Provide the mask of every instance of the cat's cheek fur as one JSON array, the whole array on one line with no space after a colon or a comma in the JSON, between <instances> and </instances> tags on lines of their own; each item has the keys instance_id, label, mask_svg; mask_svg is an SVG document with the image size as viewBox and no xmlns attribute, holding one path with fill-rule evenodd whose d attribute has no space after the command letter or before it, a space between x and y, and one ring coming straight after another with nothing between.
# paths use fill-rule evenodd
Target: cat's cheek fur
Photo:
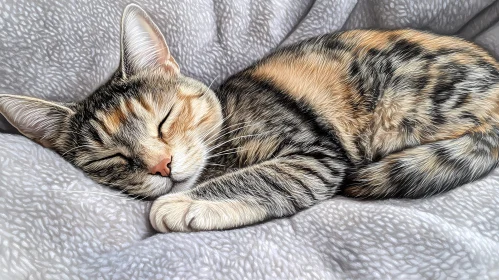
<instances>
[{"instance_id":1,"label":"cat's cheek fur","mask_svg":"<svg viewBox=\"0 0 499 280\"><path fill-rule=\"evenodd\" d=\"M171 177L175 183L172 191L186 190L193 186L193 185L200 175L204 167L205 169L207 158L207 147L193 137L191 137L182 139L174 145L172 149L173 153L172 156L173 160L171 165L172 169Z\"/></svg>"},{"instance_id":2,"label":"cat's cheek fur","mask_svg":"<svg viewBox=\"0 0 499 280\"><path fill-rule=\"evenodd\" d=\"M195 199L190 196L189 192L180 192L182 193L171 194L160 197L153 203L150 213L150 221L153 228L159 232L165 233L174 231L179 232L183 232L207 230L220 230L233 228L256 223L265 219L267 215L267 211L262 207L251 205L243 201L237 200L211 200Z\"/></svg>"}]
</instances>

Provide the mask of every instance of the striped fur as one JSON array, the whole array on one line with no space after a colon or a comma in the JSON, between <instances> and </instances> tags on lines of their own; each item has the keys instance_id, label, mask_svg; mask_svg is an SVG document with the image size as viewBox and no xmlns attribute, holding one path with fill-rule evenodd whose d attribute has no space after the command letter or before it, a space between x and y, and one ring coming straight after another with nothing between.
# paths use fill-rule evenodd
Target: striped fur
<instances>
[{"instance_id":1,"label":"striped fur","mask_svg":"<svg viewBox=\"0 0 499 280\"><path fill-rule=\"evenodd\" d=\"M10 96L0 96L0 111L27 136L53 149L97 181L136 194L155 197L173 190L178 192L159 197L152 205L150 217L153 227L160 232L223 229L252 224L273 218L288 216L329 198L341 191L345 195L364 198L419 198L441 193L484 176L499 163L499 74L497 62L480 47L460 39L412 30L377 31L373 30L355 30L324 35L279 49L243 71L231 77L214 93L206 86L182 75L162 36L150 19L138 6L130 5L124 13L122 43L122 63L116 74L93 94L80 103L65 105ZM172 154L172 176L168 178L148 174L146 170L165 154ZM31 124L45 123L40 133ZM37 121L29 121L36 113Z\"/></svg>"}]
</instances>

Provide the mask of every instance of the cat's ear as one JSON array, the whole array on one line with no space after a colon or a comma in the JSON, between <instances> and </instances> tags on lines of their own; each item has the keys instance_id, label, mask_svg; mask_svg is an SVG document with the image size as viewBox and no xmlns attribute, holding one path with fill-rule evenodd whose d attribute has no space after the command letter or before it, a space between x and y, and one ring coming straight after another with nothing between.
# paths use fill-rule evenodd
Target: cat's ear
<instances>
[{"instance_id":1,"label":"cat's ear","mask_svg":"<svg viewBox=\"0 0 499 280\"><path fill-rule=\"evenodd\" d=\"M23 134L46 147L52 147L53 141L57 137L58 129L70 115L74 113L72 109L63 105L34 98L22 96L0 94L0 113L4 115L7 120Z\"/></svg>"},{"instance_id":2,"label":"cat's ear","mask_svg":"<svg viewBox=\"0 0 499 280\"><path fill-rule=\"evenodd\" d=\"M143 70L148 70L161 67L167 72L171 74L178 74L180 70L178 64L171 55L165 40L158 28L145 11L135 4L130 4L125 9L122 16L121 37L121 68L122 72L125 77L132 75Z\"/></svg>"}]
</instances>

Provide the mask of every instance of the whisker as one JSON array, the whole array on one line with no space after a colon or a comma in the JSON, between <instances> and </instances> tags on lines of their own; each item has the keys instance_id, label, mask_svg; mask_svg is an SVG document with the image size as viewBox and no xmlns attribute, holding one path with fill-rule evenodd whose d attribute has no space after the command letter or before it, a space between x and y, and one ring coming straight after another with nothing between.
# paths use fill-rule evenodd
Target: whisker
<instances>
[{"instance_id":1,"label":"whisker","mask_svg":"<svg viewBox=\"0 0 499 280\"><path fill-rule=\"evenodd\" d=\"M242 127L236 128L234 129L219 135L218 137L208 142L205 143L208 145L208 146L225 136L231 133L233 133L244 128L251 126L252 125L247 125Z\"/></svg>"},{"instance_id":2,"label":"whisker","mask_svg":"<svg viewBox=\"0 0 499 280\"><path fill-rule=\"evenodd\" d=\"M226 165L214 163L209 163L206 165L220 166L226 167L224 166Z\"/></svg>"},{"instance_id":3,"label":"whisker","mask_svg":"<svg viewBox=\"0 0 499 280\"><path fill-rule=\"evenodd\" d=\"M75 131L70 131L62 130L59 132L71 134L75 134L81 136L83 138L87 137L86 136L80 133Z\"/></svg>"},{"instance_id":4,"label":"whisker","mask_svg":"<svg viewBox=\"0 0 499 280\"><path fill-rule=\"evenodd\" d=\"M211 82L208 86L208 89L202 94L204 95L207 91L211 89L211 87L216 79L220 76L218 74Z\"/></svg>"},{"instance_id":5,"label":"whisker","mask_svg":"<svg viewBox=\"0 0 499 280\"><path fill-rule=\"evenodd\" d=\"M105 183L108 185L114 187L116 187L121 190L119 191L122 193L129 192L127 191L132 190L136 189L136 185L130 185L126 187L122 187L122 185L110 183Z\"/></svg>"},{"instance_id":6,"label":"whisker","mask_svg":"<svg viewBox=\"0 0 499 280\"><path fill-rule=\"evenodd\" d=\"M201 138L202 139L204 138L211 133L217 128L223 125L225 122L231 115L228 115L224 117L223 116L221 122L212 128L207 132L202 135ZM208 140L212 138L217 136L217 134L214 135L207 139ZM225 128L220 131L221 132L223 131L227 128Z\"/></svg>"},{"instance_id":7,"label":"whisker","mask_svg":"<svg viewBox=\"0 0 499 280\"><path fill-rule=\"evenodd\" d=\"M215 158L220 156L225 155L234 154L238 152L239 151L235 151L231 152L218 154L211 156L207 157L207 159Z\"/></svg>"},{"instance_id":8,"label":"whisker","mask_svg":"<svg viewBox=\"0 0 499 280\"><path fill-rule=\"evenodd\" d=\"M239 128L236 128L223 134L207 143L208 146L212 144L212 143L217 141L221 139L222 137L227 135L228 134L233 133L239 130L243 130L241 129L246 128L251 126L254 124L250 124Z\"/></svg>"},{"instance_id":9,"label":"whisker","mask_svg":"<svg viewBox=\"0 0 499 280\"><path fill-rule=\"evenodd\" d=\"M222 121L216 126L211 129L211 130L204 134L202 138L206 137L209 134L215 129L220 126L221 126L232 116L234 112L231 113L227 115L222 117ZM212 138L217 136L217 134L214 135L207 139L205 140L210 140ZM227 129L229 128L227 127L225 128L224 128L219 132L222 132Z\"/></svg>"},{"instance_id":10,"label":"whisker","mask_svg":"<svg viewBox=\"0 0 499 280\"><path fill-rule=\"evenodd\" d=\"M241 124L246 124L250 122L251 121L245 121L247 122L242 122L234 124L233 124L222 129L220 132L221 133L230 128ZM215 135L205 140L207 142L205 143L210 143L216 140L216 139L212 141L210 141L212 138L218 136L218 135ZM221 137L219 136L219 137L217 139ZM227 133L223 134L224 135Z\"/></svg>"},{"instance_id":11,"label":"whisker","mask_svg":"<svg viewBox=\"0 0 499 280\"><path fill-rule=\"evenodd\" d=\"M217 145L208 150L208 152L210 152L219 147L227 143L235 140L244 138L253 137L264 135L269 133L271 132L265 132L263 133L247 135L240 136L232 138Z\"/></svg>"},{"instance_id":12,"label":"whisker","mask_svg":"<svg viewBox=\"0 0 499 280\"><path fill-rule=\"evenodd\" d=\"M221 122L216 125L206 132L200 136L200 139L203 139L204 138L211 133L216 129L221 126L222 126L224 122L227 119L223 118ZM215 136L216 136L216 135L209 137L211 138Z\"/></svg>"},{"instance_id":13,"label":"whisker","mask_svg":"<svg viewBox=\"0 0 499 280\"><path fill-rule=\"evenodd\" d=\"M93 146L89 145L79 145L81 146L74 147L68 150L61 155L62 156L63 156L70 152L71 151L75 150L75 149L88 147L90 148Z\"/></svg>"},{"instance_id":14,"label":"whisker","mask_svg":"<svg viewBox=\"0 0 499 280\"><path fill-rule=\"evenodd\" d=\"M241 149L241 147L237 147L239 148L228 149L215 154L209 156L207 159L218 157L223 155L234 154L238 153L239 152L244 152L250 150L248 149Z\"/></svg>"},{"instance_id":15,"label":"whisker","mask_svg":"<svg viewBox=\"0 0 499 280\"><path fill-rule=\"evenodd\" d=\"M232 151L234 150L238 150L241 148L239 147L235 148L233 148L221 151L216 154ZM215 154L211 155L209 156L212 156L217 155Z\"/></svg>"},{"instance_id":16,"label":"whisker","mask_svg":"<svg viewBox=\"0 0 499 280\"><path fill-rule=\"evenodd\" d=\"M222 122L218 125L223 125L229 118L231 115L227 115L227 116L222 117ZM220 130L222 131L226 129L225 127L224 129ZM214 129L212 127L212 130L210 132Z\"/></svg>"}]
</instances>

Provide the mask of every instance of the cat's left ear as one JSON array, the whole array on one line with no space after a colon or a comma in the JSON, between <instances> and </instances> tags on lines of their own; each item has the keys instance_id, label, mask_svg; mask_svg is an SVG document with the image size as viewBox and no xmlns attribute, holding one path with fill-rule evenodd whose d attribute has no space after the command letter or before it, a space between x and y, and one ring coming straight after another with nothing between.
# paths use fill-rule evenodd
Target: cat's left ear
<instances>
[{"instance_id":1,"label":"cat's left ear","mask_svg":"<svg viewBox=\"0 0 499 280\"><path fill-rule=\"evenodd\" d=\"M121 69L124 77L130 76L138 72L145 70L150 70L158 68L164 69L168 73L177 75L180 71L178 64L171 55L169 49L163 36L156 25L147 14L147 13L138 6L134 4L130 4L125 9L122 16L121 37Z\"/></svg>"},{"instance_id":2,"label":"cat's left ear","mask_svg":"<svg viewBox=\"0 0 499 280\"><path fill-rule=\"evenodd\" d=\"M70 115L74 114L73 110L63 105L39 99L23 96L0 94L0 113L4 115L7 120L24 135L33 140L46 147L53 147L53 144L58 135L60 127L67 121Z\"/></svg>"}]
</instances>

